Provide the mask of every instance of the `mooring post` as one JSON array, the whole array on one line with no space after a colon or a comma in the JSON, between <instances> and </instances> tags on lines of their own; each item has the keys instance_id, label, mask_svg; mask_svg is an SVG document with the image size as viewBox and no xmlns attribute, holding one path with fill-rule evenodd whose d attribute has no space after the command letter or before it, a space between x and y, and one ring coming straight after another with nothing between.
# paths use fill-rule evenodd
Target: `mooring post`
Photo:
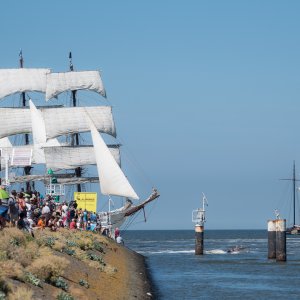
<instances>
[{"instance_id":1,"label":"mooring post","mask_svg":"<svg viewBox=\"0 0 300 300\"><path fill-rule=\"evenodd\" d=\"M205 219L205 207L207 204L207 200L204 194L205 193L202 193L203 197L202 198L202 208L198 208L197 210L193 210L192 215L192 220L195 224L195 255L203 255L204 243L204 224L206 220Z\"/></svg>"},{"instance_id":2,"label":"mooring post","mask_svg":"<svg viewBox=\"0 0 300 300\"><path fill-rule=\"evenodd\" d=\"M203 248L204 242L203 244L204 238L204 226L199 224L196 224L195 227L195 255L203 255Z\"/></svg>"},{"instance_id":3,"label":"mooring post","mask_svg":"<svg viewBox=\"0 0 300 300\"><path fill-rule=\"evenodd\" d=\"M268 259L275 259L276 257L276 220L268 220Z\"/></svg>"},{"instance_id":4,"label":"mooring post","mask_svg":"<svg viewBox=\"0 0 300 300\"><path fill-rule=\"evenodd\" d=\"M275 220L276 224L276 261L286 261L286 219L279 219Z\"/></svg>"}]
</instances>

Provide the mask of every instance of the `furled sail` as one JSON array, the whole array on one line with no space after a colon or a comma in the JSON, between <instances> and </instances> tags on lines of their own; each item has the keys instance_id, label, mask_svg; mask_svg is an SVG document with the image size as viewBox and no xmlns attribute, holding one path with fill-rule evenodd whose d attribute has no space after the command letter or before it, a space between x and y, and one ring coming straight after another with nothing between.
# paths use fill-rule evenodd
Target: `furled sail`
<instances>
[{"instance_id":1,"label":"furled sail","mask_svg":"<svg viewBox=\"0 0 300 300\"><path fill-rule=\"evenodd\" d=\"M74 147L70 146L50 147L44 148L45 157L47 168L51 168L53 171L65 169L74 169L81 166L90 165L95 165L96 161L95 154L93 146L83 145L85 146L78 146ZM108 145L108 147L115 160L120 166L120 156L119 145Z\"/></svg>"},{"instance_id":2,"label":"furled sail","mask_svg":"<svg viewBox=\"0 0 300 300\"><path fill-rule=\"evenodd\" d=\"M99 178L97 177L79 177L71 176L73 177L68 176L64 177L59 177L58 174L56 176L58 185L59 184L70 185L81 183L92 183L99 182ZM10 179L10 183L22 183L28 181L44 181L45 183L49 183L49 180L52 178L48 175L27 175L25 176L19 176L11 177Z\"/></svg>"},{"instance_id":3,"label":"furled sail","mask_svg":"<svg viewBox=\"0 0 300 300\"><path fill-rule=\"evenodd\" d=\"M116 162L108 148L91 119L89 119L90 127L94 148L97 165L97 167L100 183L100 187L102 194L107 195L111 195L122 196L131 198L135 199L139 199L139 198L122 171Z\"/></svg>"},{"instance_id":4,"label":"furled sail","mask_svg":"<svg viewBox=\"0 0 300 300\"><path fill-rule=\"evenodd\" d=\"M57 183L59 184L70 185L79 184L90 183L94 183L99 182L99 178L97 177L73 177L71 178L57 178Z\"/></svg>"},{"instance_id":5,"label":"furled sail","mask_svg":"<svg viewBox=\"0 0 300 300\"><path fill-rule=\"evenodd\" d=\"M51 139L61 135L80 132L89 131L89 125L85 117L86 110L88 111L97 129L101 132L114 136L116 136L115 126L112 114L112 108L108 106L98 106L96 107L90 107L86 108L80 107L43 108L41 110L45 124L46 132L46 138ZM0 108L1 121L0 124L0 138L1 138L17 134L32 133L31 114L29 108Z\"/></svg>"},{"instance_id":6,"label":"furled sail","mask_svg":"<svg viewBox=\"0 0 300 300\"><path fill-rule=\"evenodd\" d=\"M37 69L21 68L19 69L0 69L0 87L1 85L0 94L0 99L13 94L18 93L29 91L46 92L46 75L50 73L50 69Z\"/></svg>"},{"instance_id":7,"label":"furled sail","mask_svg":"<svg viewBox=\"0 0 300 300\"><path fill-rule=\"evenodd\" d=\"M106 98L106 93L100 75L99 71L79 71L81 72L69 71L71 72L59 73L53 73L47 74L46 101L58 95L63 92L67 91L87 89L97 92Z\"/></svg>"}]
</instances>

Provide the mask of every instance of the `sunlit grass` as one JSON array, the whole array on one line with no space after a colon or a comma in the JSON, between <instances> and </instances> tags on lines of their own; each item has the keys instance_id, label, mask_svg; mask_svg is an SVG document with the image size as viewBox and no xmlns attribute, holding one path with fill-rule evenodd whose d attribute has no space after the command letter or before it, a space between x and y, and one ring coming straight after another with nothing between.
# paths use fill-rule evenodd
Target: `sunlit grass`
<instances>
[{"instance_id":1,"label":"sunlit grass","mask_svg":"<svg viewBox=\"0 0 300 300\"><path fill-rule=\"evenodd\" d=\"M28 233L19 230L15 228L6 228L0 232L0 293L5 295L6 299L34 299L34 290L30 289L34 286L41 288L47 283L59 289L67 289L68 283L64 276L66 268L71 264L70 258L81 261L88 267L92 267L100 272L105 272L111 276L117 272L116 268L105 263L105 254L108 245L107 238L100 235L88 232L72 231L65 229L61 229L57 232L53 232L46 230L36 230L34 238ZM22 283L21 287L13 284L18 282ZM86 287L78 283L79 288L86 288ZM70 290L68 292L72 297Z\"/></svg>"}]
</instances>

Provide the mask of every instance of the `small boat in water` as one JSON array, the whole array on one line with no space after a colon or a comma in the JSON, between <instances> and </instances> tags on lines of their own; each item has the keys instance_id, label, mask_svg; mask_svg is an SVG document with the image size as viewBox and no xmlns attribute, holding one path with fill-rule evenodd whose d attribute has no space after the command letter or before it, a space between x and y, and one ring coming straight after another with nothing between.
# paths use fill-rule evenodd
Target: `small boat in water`
<instances>
[{"instance_id":1,"label":"small boat in water","mask_svg":"<svg viewBox=\"0 0 300 300\"><path fill-rule=\"evenodd\" d=\"M246 247L240 246L234 246L234 247L227 249L226 252L230 254L235 254L239 253L244 250L246 249Z\"/></svg>"}]
</instances>

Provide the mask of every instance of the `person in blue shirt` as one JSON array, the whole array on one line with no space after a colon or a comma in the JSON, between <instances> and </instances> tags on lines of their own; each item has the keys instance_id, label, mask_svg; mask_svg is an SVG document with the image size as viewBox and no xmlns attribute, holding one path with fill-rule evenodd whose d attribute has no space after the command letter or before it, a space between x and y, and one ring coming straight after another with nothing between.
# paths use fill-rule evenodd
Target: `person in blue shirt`
<instances>
[{"instance_id":1,"label":"person in blue shirt","mask_svg":"<svg viewBox=\"0 0 300 300\"><path fill-rule=\"evenodd\" d=\"M97 221L97 217L95 212L92 212L90 216L91 222L96 222Z\"/></svg>"},{"instance_id":2,"label":"person in blue shirt","mask_svg":"<svg viewBox=\"0 0 300 300\"><path fill-rule=\"evenodd\" d=\"M88 221L86 227L86 228L87 231L91 230L91 223L92 222Z\"/></svg>"},{"instance_id":3,"label":"person in blue shirt","mask_svg":"<svg viewBox=\"0 0 300 300\"><path fill-rule=\"evenodd\" d=\"M86 229L87 225L88 214L86 210L86 208L83 212L83 217L84 229Z\"/></svg>"}]
</instances>

